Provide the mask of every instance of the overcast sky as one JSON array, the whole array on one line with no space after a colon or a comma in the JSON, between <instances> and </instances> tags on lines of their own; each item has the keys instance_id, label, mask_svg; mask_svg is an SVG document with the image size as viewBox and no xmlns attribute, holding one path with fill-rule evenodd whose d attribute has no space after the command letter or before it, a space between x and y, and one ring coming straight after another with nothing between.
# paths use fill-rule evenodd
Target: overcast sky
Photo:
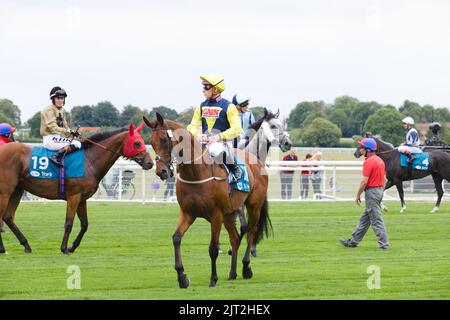
<instances>
[{"instance_id":1,"label":"overcast sky","mask_svg":"<svg viewBox=\"0 0 450 320\"><path fill-rule=\"evenodd\" d=\"M227 88L223 96L230 99L237 90L251 97L253 106L262 105L274 109L279 108L285 116L299 101L320 99L331 103L336 96L347 94L364 101L373 100L398 106L406 99L441 107L450 107L450 1L365 1L361 0L333 1L244 0L204 1L185 0L165 1L63 1L59 0L21 1L0 0L0 98L9 98L21 108L23 122L49 104L48 93L55 84L64 87L69 95L66 104L67 110L76 105L93 104L108 99L120 110L126 103L148 108L164 105L180 111L189 106L196 106L203 98L199 76L206 73L216 72L224 75Z\"/></svg>"}]
</instances>

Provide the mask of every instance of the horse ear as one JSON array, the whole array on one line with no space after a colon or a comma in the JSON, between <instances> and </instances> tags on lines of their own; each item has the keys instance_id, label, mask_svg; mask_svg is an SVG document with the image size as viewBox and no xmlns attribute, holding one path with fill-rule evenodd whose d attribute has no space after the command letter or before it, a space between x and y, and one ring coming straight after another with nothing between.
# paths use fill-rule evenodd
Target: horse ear
<instances>
[{"instance_id":1,"label":"horse ear","mask_svg":"<svg viewBox=\"0 0 450 320\"><path fill-rule=\"evenodd\" d=\"M140 125L136 128L136 130L138 133L143 129L144 123L140 123L142 124Z\"/></svg>"},{"instance_id":2,"label":"horse ear","mask_svg":"<svg viewBox=\"0 0 450 320\"><path fill-rule=\"evenodd\" d=\"M143 120L146 125L150 128L154 128L157 126L151 122L146 116L143 116Z\"/></svg>"},{"instance_id":3,"label":"horse ear","mask_svg":"<svg viewBox=\"0 0 450 320\"><path fill-rule=\"evenodd\" d=\"M275 113L275 118L278 118L280 114L280 110L279 108L276 114Z\"/></svg>"},{"instance_id":4,"label":"horse ear","mask_svg":"<svg viewBox=\"0 0 450 320\"><path fill-rule=\"evenodd\" d=\"M129 129L129 133L132 137L134 134L134 127L132 122L130 122Z\"/></svg>"},{"instance_id":5,"label":"horse ear","mask_svg":"<svg viewBox=\"0 0 450 320\"><path fill-rule=\"evenodd\" d=\"M268 115L268 111L264 106L264 117L265 119Z\"/></svg>"},{"instance_id":6,"label":"horse ear","mask_svg":"<svg viewBox=\"0 0 450 320\"><path fill-rule=\"evenodd\" d=\"M164 126L164 119L157 111L156 113L157 121L160 126Z\"/></svg>"}]
</instances>

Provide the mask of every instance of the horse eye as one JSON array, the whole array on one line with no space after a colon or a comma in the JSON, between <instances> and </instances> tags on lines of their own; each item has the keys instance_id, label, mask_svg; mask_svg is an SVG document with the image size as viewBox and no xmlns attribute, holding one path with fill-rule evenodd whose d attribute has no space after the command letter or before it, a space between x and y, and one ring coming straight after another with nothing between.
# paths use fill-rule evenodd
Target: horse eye
<instances>
[{"instance_id":1,"label":"horse eye","mask_svg":"<svg viewBox=\"0 0 450 320\"><path fill-rule=\"evenodd\" d=\"M141 146L141 142L140 141L136 141L134 144L135 148L140 148Z\"/></svg>"},{"instance_id":2,"label":"horse eye","mask_svg":"<svg viewBox=\"0 0 450 320\"><path fill-rule=\"evenodd\" d=\"M276 129L277 128L276 125L271 125L270 128L272 129Z\"/></svg>"}]
</instances>

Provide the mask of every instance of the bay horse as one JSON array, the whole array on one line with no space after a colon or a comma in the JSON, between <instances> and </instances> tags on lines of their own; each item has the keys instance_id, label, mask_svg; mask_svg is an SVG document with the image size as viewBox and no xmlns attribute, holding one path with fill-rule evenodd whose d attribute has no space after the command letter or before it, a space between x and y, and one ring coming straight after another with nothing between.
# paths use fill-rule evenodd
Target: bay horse
<instances>
[{"instance_id":1,"label":"bay horse","mask_svg":"<svg viewBox=\"0 0 450 320\"><path fill-rule=\"evenodd\" d=\"M85 151L84 158L84 178L66 178L65 182L67 206L63 240L60 249L65 254L72 253L79 245L88 228L87 207L86 201L95 193L101 180L119 157L124 156L136 162L145 170L152 168L153 160L145 148L144 142L139 133L143 127L143 123L135 130L131 122L129 129L124 128L115 131L99 133L84 141L82 147ZM30 175L29 164L32 150L32 146L14 142L3 146L0 150L0 216L18 239L27 254L32 250L26 238L15 223L15 213L23 193L25 190L39 197L53 200L60 199L59 179L38 179ZM81 227L78 235L70 248L67 247L70 234L76 212L81 223ZM5 253L5 249L0 234L0 253Z\"/></svg>"},{"instance_id":2,"label":"bay horse","mask_svg":"<svg viewBox=\"0 0 450 320\"><path fill-rule=\"evenodd\" d=\"M179 205L179 216L178 225L172 237L175 257L175 269L177 273L179 288L187 288L191 282L184 272L181 256L181 241L183 236L193 222L199 217L206 219L211 225L211 238L209 248L211 263L210 287L215 287L218 280L216 265L220 232L223 223L228 233L232 249L229 281L237 278L237 254L240 243L240 238L236 226L235 213L245 203L248 214L248 226L247 247L242 261L243 265L243 278L248 279L252 277L253 273L250 264L250 252L252 244L258 242L269 235L272 229L268 211L267 191L268 187L268 179L264 164L251 154L240 150L235 150L240 158L245 160L250 182L250 189L249 193L229 189L227 172L222 166L214 162L204 146L181 125L176 122L164 119L161 115L156 113L157 121L151 121L144 117L144 121L152 130L151 143L155 152L156 173L163 181L173 174L172 165L173 160L177 160L177 169L176 194Z\"/></svg>"},{"instance_id":3,"label":"bay horse","mask_svg":"<svg viewBox=\"0 0 450 320\"><path fill-rule=\"evenodd\" d=\"M371 135L367 135L365 136L375 139L378 147L376 153L385 163L386 169L386 174L387 182L384 190L386 190L395 185L397 188L401 202L402 208L401 212L403 212L406 208L404 200L403 181L408 181L422 178L431 175L437 192L437 200L435 206L430 212L433 213L438 211L444 193L442 185L443 178L450 182L450 155L442 150L429 150L429 167L428 171L413 170L409 174L408 169L400 166L400 153L397 148L394 148L392 144L383 141ZM359 146L354 152L354 156L358 159L361 155L359 148Z\"/></svg>"}]
</instances>

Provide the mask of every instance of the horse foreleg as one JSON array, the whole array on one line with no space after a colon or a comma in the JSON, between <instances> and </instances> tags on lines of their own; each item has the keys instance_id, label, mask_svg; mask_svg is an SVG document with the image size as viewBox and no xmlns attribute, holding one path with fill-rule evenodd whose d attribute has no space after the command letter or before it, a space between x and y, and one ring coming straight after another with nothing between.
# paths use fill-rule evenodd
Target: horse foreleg
<instances>
[{"instance_id":1,"label":"horse foreleg","mask_svg":"<svg viewBox=\"0 0 450 320\"><path fill-rule=\"evenodd\" d=\"M84 235L88 228L87 207L86 200L82 200L84 201L81 201L77 209L77 214L80 221L80 223L81 227L78 235L76 239L68 250L71 253L75 251L78 246L79 246Z\"/></svg>"},{"instance_id":2,"label":"horse foreleg","mask_svg":"<svg viewBox=\"0 0 450 320\"><path fill-rule=\"evenodd\" d=\"M217 212L213 213L211 221L211 239L209 249L209 253L211 260L211 274L209 287L215 287L218 280L216 264L217 259L218 255L218 246L220 234L222 223L222 212Z\"/></svg>"},{"instance_id":3,"label":"horse foreleg","mask_svg":"<svg viewBox=\"0 0 450 320\"><path fill-rule=\"evenodd\" d=\"M177 272L179 287L181 288L185 288L189 287L190 282L188 277L184 273L184 268L182 263L181 254L181 240L184 234L188 229L195 219L191 216L183 212L180 207L179 214L179 220L177 228L175 232L172 237L173 241L175 257L175 269Z\"/></svg>"},{"instance_id":4,"label":"horse foreleg","mask_svg":"<svg viewBox=\"0 0 450 320\"><path fill-rule=\"evenodd\" d=\"M62 253L67 254L69 253L67 246L70 234L72 230L74 217L81 200L81 195L77 194L68 198L67 202L66 213L66 217L64 229L65 229L63 239L61 244L61 248L60 248Z\"/></svg>"},{"instance_id":5,"label":"horse foreleg","mask_svg":"<svg viewBox=\"0 0 450 320\"><path fill-rule=\"evenodd\" d=\"M15 213L20 202L21 198L23 194L23 189L16 189L11 196L8 205L4 219L5 222L19 241L22 246L23 246L26 253L30 253L33 251L29 245L27 240L23 234L15 223Z\"/></svg>"},{"instance_id":6,"label":"horse foreleg","mask_svg":"<svg viewBox=\"0 0 450 320\"><path fill-rule=\"evenodd\" d=\"M444 193L442 186L443 177L437 174L434 174L432 175L435 186L437 193L437 200L435 206L431 211L430 213L434 213L438 211L440 206L441 201Z\"/></svg>"},{"instance_id":7,"label":"horse foreleg","mask_svg":"<svg viewBox=\"0 0 450 320\"><path fill-rule=\"evenodd\" d=\"M229 275L229 280L235 280L237 276L237 254L239 246L241 239L236 227L234 215L233 214L225 217L224 225L225 227L228 232L231 246L231 267Z\"/></svg>"}]
</instances>

